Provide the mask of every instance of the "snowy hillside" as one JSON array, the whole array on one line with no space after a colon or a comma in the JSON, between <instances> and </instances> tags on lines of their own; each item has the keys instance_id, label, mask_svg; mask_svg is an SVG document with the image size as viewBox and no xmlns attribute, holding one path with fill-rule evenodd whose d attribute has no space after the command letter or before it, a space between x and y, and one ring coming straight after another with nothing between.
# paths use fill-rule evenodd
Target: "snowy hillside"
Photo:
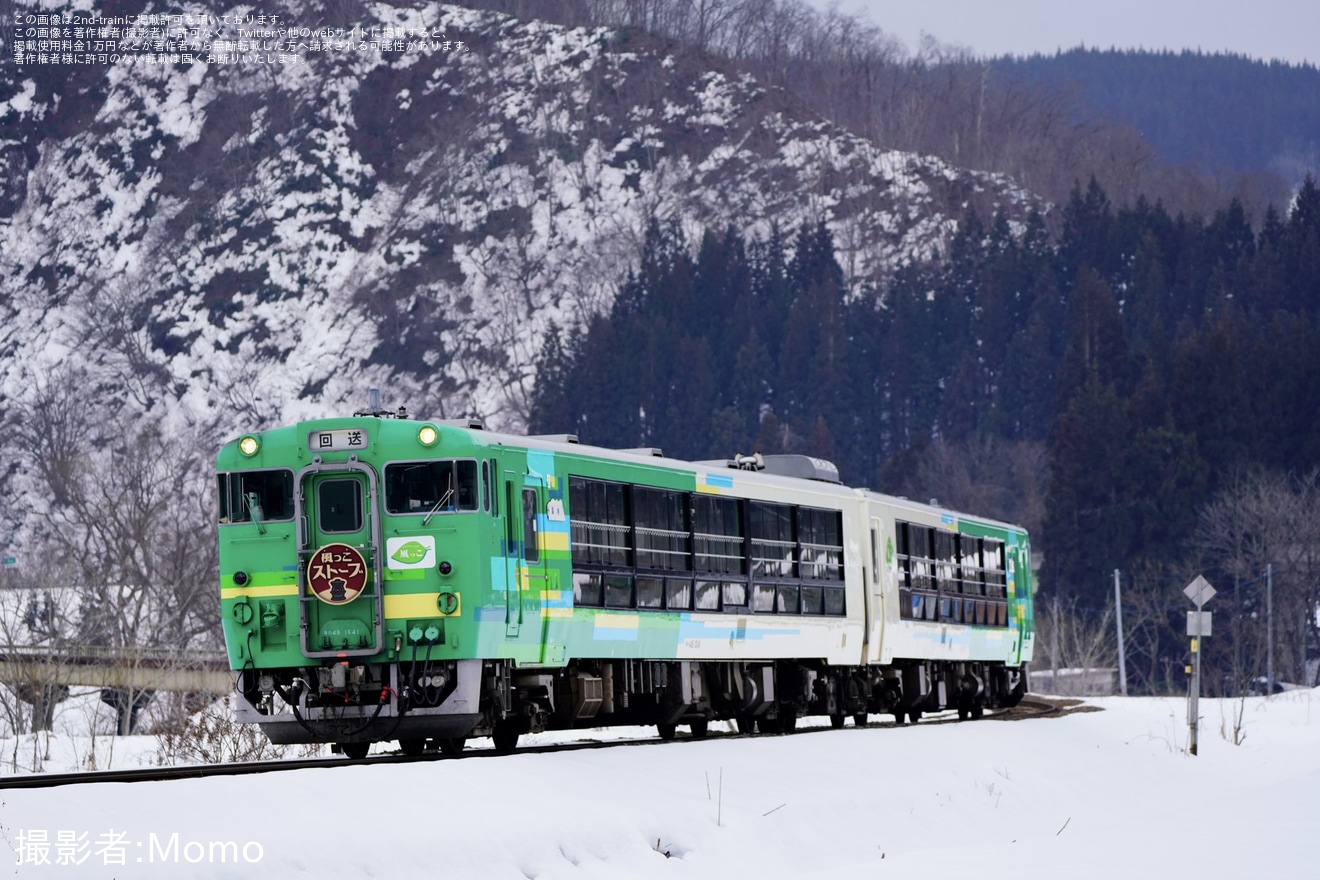
<instances>
[{"instance_id":1,"label":"snowy hillside","mask_svg":"<svg viewBox=\"0 0 1320 880\"><path fill-rule=\"evenodd\" d=\"M1273 878L1313 876L1312 826L1320 806L1320 722L1314 690L1241 701L1204 701L1199 757L1185 755L1185 700L1113 697L1089 701L1102 710L1014 723L989 721L801 732L795 735L724 739L379 767L356 767L165 783L5 791L0 818L18 878L200 877L441 878L475 880L757 877L766 880L851 877L944 878ZM86 750L87 743L56 737L47 746L53 757ZM235 843L225 863L210 841ZM32 849L33 831L45 836L44 850ZM128 756L135 745L124 740L115 755ZM42 850L50 864L32 863Z\"/></svg>"},{"instance_id":2,"label":"snowy hillside","mask_svg":"<svg viewBox=\"0 0 1320 880\"><path fill-rule=\"evenodd\" d=\"M752 235L823 219L830 223L850 285L858 295L880 295L895 266L936 253L969 204L1022 216L1032 199L1004 178L958 170L934 159L884 150L822 122L807 109L695 54L635 32L572 29L432 3L366 3L359 21L351 3L288 2L270 5L285 25L308 30L294 63L119 64L103 68L26 65L0 87L0 353L0 414L35 388L66 381L93 388L98 419L151 414L172 429L217 428L223 437L286 420L351 411L371 385L387 389L386 403L434 416L480 415L503 427L520 427L542 335L551 322L571 329L605 306L637 257L648 218L674 218L693 236L735 221ZM344 45L315 37L357 27L427 36L426 40ZM240 38L234 26L216 23L211 44ZM106 14L140 11L140 1L98 6ZM202 17L208 6L185 2L179 9Z\"/></svg>"}]
</instances>

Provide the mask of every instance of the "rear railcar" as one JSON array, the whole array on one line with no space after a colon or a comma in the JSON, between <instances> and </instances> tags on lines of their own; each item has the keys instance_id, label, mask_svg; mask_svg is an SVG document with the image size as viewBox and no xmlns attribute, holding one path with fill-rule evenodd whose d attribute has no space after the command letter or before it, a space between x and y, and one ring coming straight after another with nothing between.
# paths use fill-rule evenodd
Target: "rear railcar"
<instances>
[{"instance_id":1,"label":"rear railcar","mask_svg":"<svg viewBox=\"0 0 1320 880\"><path fill-rule=\"evenodd\" d=\"M880 611L871 623L869 662L888 669L891 709L899 720L919 718L923 712L955 707L962 717L979 717L986 708L1013 706L1026 693L1026 664L1031 660L1034 638L1033 590L1028 533L1016 526L864 491Z\"/></svg>"}]
</instances>

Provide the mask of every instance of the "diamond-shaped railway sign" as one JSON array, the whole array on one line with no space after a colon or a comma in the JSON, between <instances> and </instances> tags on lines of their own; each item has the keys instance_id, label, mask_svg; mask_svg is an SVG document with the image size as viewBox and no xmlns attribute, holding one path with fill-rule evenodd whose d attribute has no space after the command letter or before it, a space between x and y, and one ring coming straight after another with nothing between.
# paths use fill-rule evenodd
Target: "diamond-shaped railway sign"
<instances>
[{"instance_id":1,"label":"diamond-shaped railway sign","mask_svg":"<svg viewBox=\"0 0 1320 880\"><path fill-rule=\"evenodd\" d=\"M1183 591L1186 595L1199 609L1213 597L1217 592L1202 575L1198 575Z\"/></svg>"}]
</instances>

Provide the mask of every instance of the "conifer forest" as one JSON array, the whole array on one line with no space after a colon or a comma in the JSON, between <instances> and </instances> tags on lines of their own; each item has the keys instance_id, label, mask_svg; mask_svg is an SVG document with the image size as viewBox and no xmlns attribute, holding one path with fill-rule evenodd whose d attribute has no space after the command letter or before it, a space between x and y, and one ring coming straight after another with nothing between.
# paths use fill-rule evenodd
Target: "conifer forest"
<instances>
[{"instance_id":1,"label":"conifer forest","mask_svg":"<svg viewBox=\"0 0 1320 880\"><path fill-rule=\"evenodd\" d=\"M1314 638L1320 543L1315 514L1320 495L1320 190L1309 177L1285 212L1269 210L1255 230L1237 202L1209 217L1171 215L1160 203L1115 207L1097 182L1075 188L1062 212L1062 231L1053 239L1037 214L1017 230L1003 217L967 216L942 260L901 270L884 301L849 295L824 226L781 231L747 245L737 228L690 243L674 228L651 226L640 270L629 277L612 308L580 335L551 334L541 355L541 379L532 411L532 432L573 432L586 444L656 448L681 459L724 459L739 453L800 452L834 460L844 481L1022 522L1037 535L1043 610L1053 598L1076 623L1077 653L1106 653L1096 618L1113 619L1113 570L1130 585L1123 599L1136 688L1171 689L1182 670L1181 606L1174 588L1202 571L1218 583L1236 623L1212 647L1224 653L1220 686L1232 693L1245 686L1264 647L1265 568L1269 564L1282 676L1302 676Z\"/></svg>"}]
</instances>

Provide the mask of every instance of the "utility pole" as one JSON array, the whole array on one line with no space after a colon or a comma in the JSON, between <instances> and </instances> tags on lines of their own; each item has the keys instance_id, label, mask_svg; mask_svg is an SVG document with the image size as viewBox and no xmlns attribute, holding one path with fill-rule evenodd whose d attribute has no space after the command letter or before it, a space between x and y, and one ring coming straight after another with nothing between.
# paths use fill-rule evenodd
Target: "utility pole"
<instances>
[{"instance_id":1,"label":"utility pole","mask_svg":"<svg viewBox=\"0 0 1320 880\"><path fill-rule=\"evenodd\" d=\"M1059 616L1058 599L1057 595L1053 597L1052 610L1053 624L1051 628L1051 655L1052 687L1053 693L1058 694L1059 652Z\"/></svg>"},{"instance_id":2,"label":"utility pole","mask_svg":"<svg viewBox=\"0 0 1320 880\"><path fill-rule=\"evenodd\" d=\"M1274 651L1272 617L1272 563L1268 563L1266 575L1267 585L1267 676L1266 693L1267 697L1273 695L1274 673Z\"/></svg>"},{"instance_id":3,"label":"utility pole","mask_svg":"<svg viewBox=\"0 0 1320 880\"><path fill-rule=\"evenodd\" d=\"M1116 612L1117 642L1120 694L1124 696L1128 696L1123 627L1122 622L1120 576L1119 570L1115 568L1114 574L1115 608Z\"/></svg>"}]
</instances>

